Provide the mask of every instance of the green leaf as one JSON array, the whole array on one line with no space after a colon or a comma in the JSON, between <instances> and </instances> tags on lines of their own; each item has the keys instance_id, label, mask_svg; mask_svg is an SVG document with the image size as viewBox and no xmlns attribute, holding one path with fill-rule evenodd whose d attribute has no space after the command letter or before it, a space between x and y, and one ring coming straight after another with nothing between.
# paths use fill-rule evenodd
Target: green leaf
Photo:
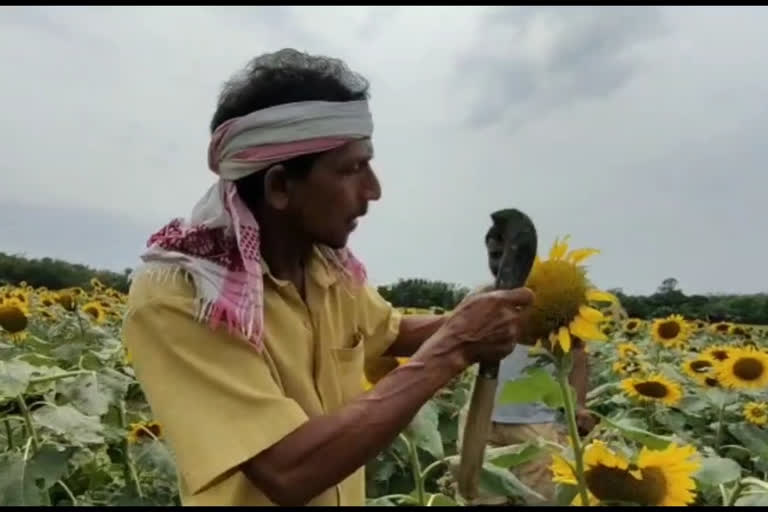
<instances>
[{"instance_id":1,"label":"green leaf","mask_svg":"<svg viewBox=\"0 0 768 512\"><path fill-rule=\"evenodd\" d=\"M107 412L109 403L109 399L107 395L100 390L97 376L94 374L86 374L61 380L57 382L57 392L61 394L68 402L85 415L94 416L101 416Z\"/></svg>"},{"instance_id":2,"label":"green leaf","mask_svg":"<svg viewBox=\"0 0 768 512\"><path fill-rule=\"evenodd\" d=\"M501 448L504 452L499 452L492 448L487 451L487 458L488 462L500 467L508 469L514 467L532 460L541 454L545 449L533 443L528 442L523 444L510 446Z\"/></svg>"},{"instance_id":3,"label":"green leaf","mask_svg":"<svg viewBox=\"0 0 768 512\"><path fill-rule=\"evenodd\" d=\"M87 444L103 443L102 433L103 429L98 417L86 416L70 405L59 406L45 405L32 413L35 422L51 430L57 434L65 436L72 443L79 446Z\"/></svg>"},{"instance_id":4,"label":"green leaf","mask_svg":"<svg viewBox=\"0 0 768 512\"><path fill-rule=\"evenodd\" d=\"M42 495L39 489L34 485L34 481L26 477L27 464L20 452L7 452L0 455L0 506L39 506L43 505Z\"/></svg>"},{"instance_id":5,"label":"green leaf","mask_svg":"<svg viewBox=\"0 0 768 512\"><path fill-rule=\"evenodd\" d=\"M499 404L517 404L524 403L541 402L552 408L557 408L563 406L563 399L560 387L557 382L548 371L541 368L534 368L527 372L528 376L519 378L505 383L499 397Z\"/></svg>"},{"instance_id":6,"label":"green leaf","mask_svg":"<svg viewBox=\"0 0 768 512\"><path fill-rule=\"evenodd\" d=\"M563 506L570 506L571 504L578 494L578 488L576 485L564 484L557 484L556 489L556 494L555 501L558 505Z\"/></svg>"},{"instance_id":7,"label":"green leaf","mask_svg":"<svg viewBox=\"0 0 768 512\"><path fill-rule=\"evenodd\" d=\"M744 447L751 451L754 456L768 462L768 431L763 430L753 425L742 423L727 426L728 431L742 443Z\"/></svg>"},{"instance_id":8,"label":"green leaf","mask_svg":"<svg viewBox=\"0 0 768 512\"><path fill-rule=\"evenodd\" d=\"M14 397L23 393L26 389L33 374L39 373L40 369L24 361L18 360L0 361L0 396L5 397Z\"/></svg>"},{"instance_id":9,"label":"green leaf","mask_svg":"<svg viewBox=\"0 0 768 512\"><path fill-rule=\"evenodd\" d=\"M510 497L523 497L526 495L542 500L546 500L543 496L524 484L510 471L489 463L484 463L479 476L479 487L483 490L492 494Z\"/></svg>"},{"instance_id":10,"label":"green leaf","mask_svg":"<svg viewBox=\"0 0 768 512\"><path fill-rule=\"evenodd\" d=\"M426 451L437 459L444 458L444 453L442 438L439 429L439 412L437 406L430 401L425 403L405 430L405 435L420 448Z\"/></svg>"},{"instance_id":11,"label":"green leaf","mask_svg":"<svg viewBox=\"0 0 768 512\"><path fill-rule=\"evenodd\" d=\"M457 502L445 495L440 493L435 494L428 495L426 506L459 506Z\"/></svg>"},{"instance_id":12,"label":"green leaf","mask_svg":"<svg viewBox=\"0 0 768 512\"><path fill-rule=\"evenodd\" d=\"M661 436L633 426L626 420L613 421L602 415L593 411L596 416L600 417L602 422L606 423L610 427L614 428L620 432L625 438L638 442L651 449L664 449L674 440L669 437Z\"/></svg>"},{"instance_id":13,"label":"green leaf","mask_svg":"<svg viewBox=\"0 0 768 512\"><path fill-rule=\"evenodd\" d=\"M735 506L759 507L768 506L768 493L761 493L751 494L739 497L735 502Z\"/></svg>"},{"instance_id":14,"label":"green leaf","mask_svg":"<svg viewBox=\"0 0 768 512\"><path fill-rule=\"evenodd\" d=\"M150 471L158 471L174 478L176 474L176 466L173 456L164 442L160 441L147 441L134 446L132 451L136 465L143 470Z\"/></svg>"},{"instance_id":15,"label":"green leaf","mask_svg":"<svg viewBox=\"0 0 768 512\"><path fill-rule=\"evenodd\" d=\"M389 498L385 496L366 500L366 506L380 507L381 506L397 506L396 503Z\"/></svg>"},{"instance_id":16,"label":"green leaf","mask_svg":"<svg viewBox=\"0 0 768 512\"><path fill-rule=\"evenodd\" d=\"M73 451L72 449L59 450L56 446L46 444L34 455L28 463L27 472L28 477L33 480L36 484L42 480L42 489L46 490L50 488L67 474L69 458Z\"/></svg>"},{"instance_id":17,"label":"green leaf","mask_svg":"<svg viewBox=\"0 0 768 512\"><path fill-rule=\"evenodd\" d=\"M692 476L699 482L704 485L715 486L738 480L741 476L741 468L739 464L732 460L719 457L710 457L702 459L700 469Z\"/></svg>"},{"instance_id":18,"label":"green leaf","mask_svg":"<svg viewBox=\"0 0 768 512\"><path fill-rule=\"evenodd\" d=\"M712 410L712 405L699 397L690 395L684 397L679 404L677 408L687 414L694 414L710 410Z\"/></svg>"}]
</instances>

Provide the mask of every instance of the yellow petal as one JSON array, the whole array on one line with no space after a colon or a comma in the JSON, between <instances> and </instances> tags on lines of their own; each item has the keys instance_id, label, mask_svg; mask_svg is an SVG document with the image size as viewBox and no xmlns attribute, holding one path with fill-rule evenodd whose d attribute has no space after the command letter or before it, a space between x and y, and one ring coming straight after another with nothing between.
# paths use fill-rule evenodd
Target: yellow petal
<instances>
[{"instance_id":1,"label":"yellow petal","mask_svg":"<svg viewBox=\"0 0 768 512\"><path fill-rule=\"evenodd\" d=\"M599 254L600 250L589 248L584 248L582 249L577 249L573 250L567 255L566 260L575 265L577 265L595 254Z\"/></svg>"},{"instance_id":2,"label":"yellow petal","mask_svg":"<svg viewBox=\"0 0 768 512\"><path fill-rule=\"evenodd\" d=\"M596 325L589 322L578 315L570 324L569 329L572 334L584 341L606 341L607 339L606 335L600 331Z\"/></svg>"},{"instance_id":3,"label":"yellow petal","mask_svg":"<svg viewBox=\"0 0 768 512\"><path fill-rule=\"evenodd\" d=\"M558 340L560 345L565 353L569 352L571 347L571 339L570 334L568 328L564 327L560 327L558 334Z\"/></svg>"},{"instance_id":4,"label":"yellow petal","mask_svg":"<svg viewBox=\"0 0 768 512\"><path fill-rule=\"evenodd\" d=\"M641 470L637 469L638 470L632 470L628 471L629 474L635 478L639 480L642 480L643 478Z\"/></svg>"},{"instance_id":5,"label":"yellow petal","mask_svg":"<svg viewBox=\"0 0 768 512\"><path fill-rule=\"evenodd\" d=\"M591 302L603 302L618 303L618 299L612 294L598 290L587 290L586 296L587 300Z\"/></svg>"},{"instance_id":6,"label":"yellow petal","mask_svg":"<svg viewBox=\"0 0 768 512\"><path fill-rule=\"evenodd\" d=\"M579 309L579 315L589 322L595 324L605 320L605 316L599 310L592 308L588 306L582 305Z\"/></svg>"},{"instance_id":7,"label":"yellow petal","mask_svg":"<svg viewBox=\"0 0 768 512\"><path fill-rule=\"evenodd\" d=\"M550 251L549 258L551 260L561 260L568 250L568 241L571 235L566 235L561 242L559 239L556 239Z\"/></svg>"}]
</instances>

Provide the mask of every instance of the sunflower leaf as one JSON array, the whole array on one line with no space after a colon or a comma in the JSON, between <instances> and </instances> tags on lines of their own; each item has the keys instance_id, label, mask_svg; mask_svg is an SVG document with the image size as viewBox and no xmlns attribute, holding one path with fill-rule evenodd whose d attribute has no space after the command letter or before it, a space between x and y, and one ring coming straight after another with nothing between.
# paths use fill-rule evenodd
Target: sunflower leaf
<instances>
[{"instance_id":1,"label":"sunflower leaf","mask_svg":"<svg viewBox=\"0 0 768 512\"><path fill-rule=\"evenodd\" d=\"M18 360L0 361L0 397L15 397L25 391L33 374L38 373L40 369L24 361Z\"/></svg>"},{"instance_id":2,"label":"sunflower leaf","mask_svg":"<svg viewBox=\"0 0 768 512\"><path fill-rule=\"evenodd\" d=\"M495 495L500 495L510 497L516 496L521 497L527 496L536 498L540 500L546 500L540 494L524 484L510 471L489 463L484 463L479 476L479 488Z\"/></svg>"},{"instance_id":3,"label":"sunflower leaf","mask_svg":"<svg viewBox=\"0 0 768 512\"><path fill-rule=\"evenodd\" d=\"M500 453L498 452L494 453L489 450L487 459L490 463L500 467L508 469L527 462L535 458L545 450L543 448L530 442L527 442L521 445L515 445L507 447L503 447L504 451Z\"/></svg>"},{"instance_id":4,"label":"sunflower leaf","mask_svg":"<svg viewBox=\"0 0 768 512\"><path fill-rule=\"evenodd\" d=\"M768 506L768 493L757 493L755 494L751 494L739 497L736 501L734 505L738 506L757 507Z\"/></svg>"},{"instance_id":5,"label":"sunflower leaf","mask_svg":"<svg viewBox=\"0 0 768 512\"><path fill-rule=\"evenodd\" d=\"M735 437L755 456L768 463L768 431L763 430L753 425L742 423L730 425L727 428L731 435Z\"/></svg>"},{"instance_id":6,"label":"sunflower leaf","mask_svg":"<svg viewBox=\"0 0 768 512\"><path fill-rule=\"evenodd\" d=\"M560 387L556 381L549 372L541 368L533 368L526 372L528 376L509 381L505 383L499 396L498 402L503 405L537 402L542 402L551 408L557 408L563 406L563 399Z\"/></svg>"},{"instance_id":7,"label":"sunflower leaf","mask_svg":"<svg viewBox=\"0 0 768 512\"><path fill-rule=\"evenodd\" d=\"M98 417L85 415L70 405L58 406L46 405L32 412L34 421L58 434L63 435L73 444L79 446L103 443L103 426L99 421Z\"/></svg>"},{"instance_id":8,"label":"sunflower leaf","mask_svg":"<svg viewBox=\"0 0 768 512\"><path fill-rule=\"evenodd\" d=\"M737 480L741 475L741 468L739 464L733 460L719 457L708 457L702 459L700 468L693 474L694 478L703 485L715 486L731 482Z\"/></svg>"},{"instance_id":9,"label":"sunflower leaf","mask_svg":"<svg viewBox=\"0 0 768 512\"><path fill-rule=\"evenodd\" d=\"M655 434L629 424L628 420L622 420L614 421L600 414L593 411L596 416L600 417L601 421L611 427L616 429L627 439L638 442L651 449L665 449L673 440L672 438Z\"/></svg>"},{"instance_id":10,"label":"sunflower leaf","mask_svg":"<svg viewBox=\"0 0 768 512\"><path fill-rule=\"evenodd\" d=\"M439 429L439 412L435 403L431 401L424 404L406 429L405 433L411 441L437 459L444 458L444 453L442 438Z\"/></svg>"}]
</instances>

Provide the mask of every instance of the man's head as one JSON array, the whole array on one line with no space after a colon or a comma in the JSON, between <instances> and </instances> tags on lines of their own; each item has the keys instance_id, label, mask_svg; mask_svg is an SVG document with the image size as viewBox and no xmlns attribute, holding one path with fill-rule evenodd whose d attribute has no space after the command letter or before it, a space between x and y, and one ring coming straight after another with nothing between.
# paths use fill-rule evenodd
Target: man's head
<instances>
[{"instance_id":1,"label":"man's head","mask_svg":"<svg viewBox=\"0 0 768 512\"><path fill-rule=\"evenodd\" d=\"M381 190L378 180L370 166L374 151L370 139L360 139L329 151L296 157L236 181L237 192L254 213L268 213L311 241L335 248L343 248L359 217L366 213L369 202L380 198ZM230 119L247 115L255 111L283 104L307 101L345 102L368 99L368 83L364 78L348 69L342 61L320 56L313 56L287 49L257 57L249 65L226 84L219 98L218 106L211 122L211 132Z\"/></svg>"}]
</instances>

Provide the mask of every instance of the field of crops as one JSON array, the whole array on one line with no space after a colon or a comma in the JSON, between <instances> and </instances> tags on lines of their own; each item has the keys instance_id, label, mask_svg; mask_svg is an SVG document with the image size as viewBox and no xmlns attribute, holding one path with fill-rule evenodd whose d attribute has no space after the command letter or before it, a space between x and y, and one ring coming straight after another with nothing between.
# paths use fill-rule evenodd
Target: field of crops
<instances>
[{"instance_id":1,"label":"field of crops","mask_svg":"<svg viewBox=\"0 0 768 512\"><path fill-rule=\"evenodd\" d=\"M535 490L526 488L514 475L514 467L535 457L550 456L559 499L563 504L624 503L675 505L768 505L768 412L765 393L768 388L767 331L759 327L689 321L676 316L649 322L625 318L619 305L613 303L580 310L584 317L593 317L604 341L588 342L591 386L587 404L600 419L598 426L583 440L572 428L570 446L537 441L489 450L481 481L483 489L519 502ZM44 290L22 285L0 289L0 505L74 505L178 504L173 457L135 379L120 339L120 324L126 297L94 281L90 289ZM461 503L449 468L457 462L458 416L470 393L472 373L468 371L431 400L395 442L367 466L367 489L370 505L441 505ZM537 349L542 361L554 361L559 371L553 376L534 366L522 379L507 384L502 399L508 402L542 401L563 411L563 423L572 426L573 404L561 377L568 372L570 336L558 330ZM572 335L587 328L575 321L570 328Z\"/></svg>"}]
</instances>

